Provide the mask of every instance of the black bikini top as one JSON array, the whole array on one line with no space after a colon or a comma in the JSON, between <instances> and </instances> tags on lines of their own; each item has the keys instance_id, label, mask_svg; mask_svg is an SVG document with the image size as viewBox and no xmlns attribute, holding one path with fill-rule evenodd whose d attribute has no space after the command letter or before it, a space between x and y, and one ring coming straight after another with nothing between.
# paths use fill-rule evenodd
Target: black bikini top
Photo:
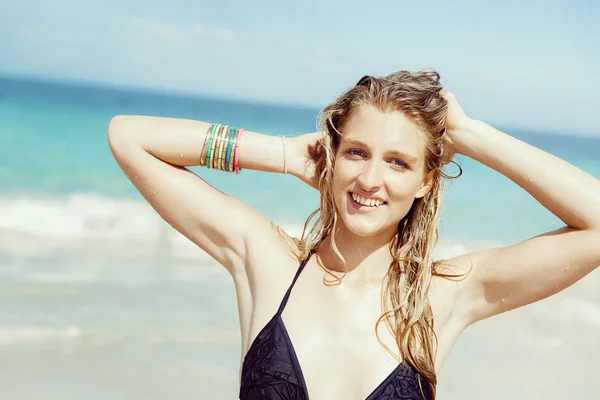
<instances>
[{"instance_id":1,"label":"black bikini top","mask_svg":"<svg viewBox=\"0 0 600 400\"><path fill-rule=\"evenodd\" d=\"M301 263L292 283L288 289L275 316L265 325L249 348L242 365L240 396L240 400L309 400L307 386L293 346L281 316L286 305L293 287L313 252L312 250L307 258ZM389 375L365 400L427 400L431 399L428 383L416 370L403 360Z\"/></svg>"}]
</instances>

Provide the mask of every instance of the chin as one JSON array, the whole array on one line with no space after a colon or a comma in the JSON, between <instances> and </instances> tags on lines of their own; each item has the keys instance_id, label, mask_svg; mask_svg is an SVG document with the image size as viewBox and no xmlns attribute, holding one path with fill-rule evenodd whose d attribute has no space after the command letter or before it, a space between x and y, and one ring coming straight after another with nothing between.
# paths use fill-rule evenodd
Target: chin
<instances>
[{"instance_id":1,"label":"chin","mask_svg":"<svg viewBox=\"0 0 600 400\"><path fill-rule=\"evenodd\" d=\"M379 235L383 233L391 227L382 226L381 221L371 221L365 220L364 216L354 215L347 215L342 218L343 223L347 231L353 235L366 238Z\"/></svg>"}]
</instances>

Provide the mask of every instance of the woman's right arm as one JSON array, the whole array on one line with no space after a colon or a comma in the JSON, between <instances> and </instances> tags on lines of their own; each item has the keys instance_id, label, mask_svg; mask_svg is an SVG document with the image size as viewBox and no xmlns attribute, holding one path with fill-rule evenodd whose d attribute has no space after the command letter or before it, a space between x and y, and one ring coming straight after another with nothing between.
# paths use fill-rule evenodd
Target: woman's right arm
<instances>
[{"instance_id":1,"label":"woman's right arm","mask_svg":"<svg viewBox=\"0 0 600 400\"><path fill-rule=\"evenodd\" d=\"M137 116L117 116L111 120L108 130L109 145L118 164L137 189L164 220L222 264L231 274L235 274L237 269L244 267L248 249L266 233L270 238L276 229L268 219L240 201L218 191L185 167L200 165L200 156L210 123L185 119ZM239 167L243 168L283 173L284 152L282 138L245 131L241 134L238 158ZM305 157L300 148L303 144L296 145L294 140L287 140L286 153L289 173L308 183L312 180L303 176L311 168L306 168Z\"/></svg>"}]
</instances>

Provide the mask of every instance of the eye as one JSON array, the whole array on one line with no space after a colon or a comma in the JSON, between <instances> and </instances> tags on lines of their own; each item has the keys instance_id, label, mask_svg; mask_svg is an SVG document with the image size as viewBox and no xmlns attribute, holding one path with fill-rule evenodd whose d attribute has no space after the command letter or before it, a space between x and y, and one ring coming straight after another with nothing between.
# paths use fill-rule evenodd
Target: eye
<instances>
[{"instance_id":1,"label":"eye","mask_svg":"<svg viewBox=\"0 0 600 400\"><path fill-rule=\"evenodd\" d=\"M399 159L394 159L393 158L392 163L395 167L397 167L401 169L407 169L408 167L408 165L403 161Z\"/></svg>"},{"instance_id":2,"label":"eye","mask_svg":"<svg viewBox=\"0 0 600 400\"><path fill-rule=\"evenodd\" d=\"M359 149L351 148L346 151L347 154L353 156L360 157L364 157L365 155L364 151L363 151Z\"/></svg>"}]
</instances>

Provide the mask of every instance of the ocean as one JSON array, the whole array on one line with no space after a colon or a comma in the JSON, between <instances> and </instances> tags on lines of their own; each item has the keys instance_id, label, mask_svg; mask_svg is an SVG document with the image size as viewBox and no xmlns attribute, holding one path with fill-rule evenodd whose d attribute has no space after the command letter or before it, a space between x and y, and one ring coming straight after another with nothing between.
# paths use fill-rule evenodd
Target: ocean
<instances>
[{"instance_id":1,"label":"ocean","mask_svg":"<svg viewBox=\"0 0 600 400\"><path fill-rule=\"evenodd\" d=\"M235 294L230 276L204 253L164 223L144 201L118 167L109 150L106 135L109 120L117 114L138 114L187 118L224 123L267 134L292 136L316 130L318 109L303 108L78 85L0 77L0 311L0 397L4 399L237 399L240 343ZM457 343L439 375L439 399L597 399L600 392L600 289L600 270L563 292L543 301L482 322L468 329ZM464 174L447 186L438 257L517 242L561 226L561 222L510 180L471 159L459 157ZM296 235L307 216L318 206L318 193L293 177L246 170L238 176L217 171L191 168L215 187L245 202ZM497 128L558 156L600 179L600 139L536 132Z\"/></svg>"}]
</instances>

